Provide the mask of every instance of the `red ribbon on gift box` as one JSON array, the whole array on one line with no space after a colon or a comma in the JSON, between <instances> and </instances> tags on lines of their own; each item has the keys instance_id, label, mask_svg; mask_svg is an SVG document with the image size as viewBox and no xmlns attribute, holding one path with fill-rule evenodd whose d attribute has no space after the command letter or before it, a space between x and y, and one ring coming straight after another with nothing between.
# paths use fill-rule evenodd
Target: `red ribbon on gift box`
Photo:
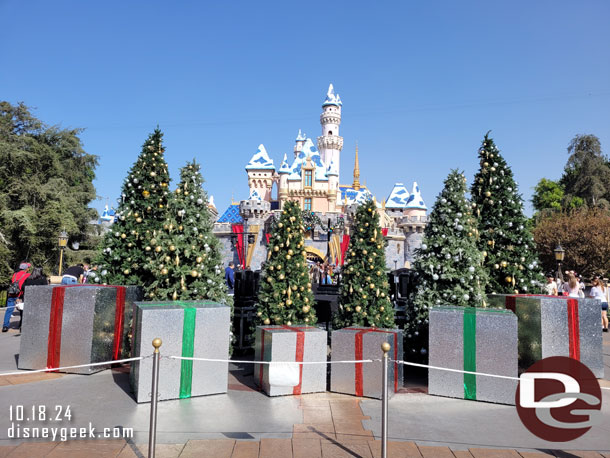
<instances>
[{"instance_id":1,"label":"red ribbon on gift box","mask_svg":"<svg viewBox=\"0 0 610 458\"><path fill-rule=\"evenodd\" d=\"M398 336L396 332L389 331L373 328L344 328L347 330L360 331L355 334L355 360L363 360L363 338L364 334L372 332L384 333L389 334L393 334L394 340L393 349L394 347L394 392L398 392L398 363L396 362L398 359L398 347L397 343ZM363 396L363 363L355 363L355 394L358 396Z\"/></svg>"},{"instance_id":2,"label":"red ribbon on gift box","mask_svg":"<svg viewBox=\"0 0 610 458\"><path fill-rule=\"evenodd\" d=\"M52 368L59 367L60 363L62 326L63 318L63 308L66 288L77 287L108 287L116 289L116 299L114 333L112 359L119 359L122 342L125 304L126 287L122 286L104 285L64 285L54 287L52 293L51 309L50 314L47 353L47 367Z\"/></svg>"},{"instance_id":3,"label":"red ribbon on gift box","mask_svg":"<svg viewBox=\"0 0 610 458\"><path fill-rule=\"evenodd\" d=\"M579 331L580 327L579 322L579 311L578 300L574 298L567 298L567 304L568 325L569 341L569 357L580 361L580 336ZM506 296L505 302L506 308L516 314L516 297L533 297L562 298L566 298L562 296L546 295L532 294L525 295L514 295Z\"/></svg>"},{"instance_id":4,"label":"red ribbon on gift box","mask_svg":"<svg viewBox=\"0 0 610 458\"><path fill-rule=\"evenodd\" d=\"M260 361L264 361L264 344L265 346L264 332L268 330L284 329L297 332L296 341L295 362L303 362L304 352L304 346L305 334L303 330L315 328L311 326L293 326L283 325L279 328L277 327L261 328L261 346ZM293 395L300 395L302 390L302 380L303 366L302 363L299 367L299 384L293 388ZM263 382L263 365L260 365L259 370L259 384L262 388Z\"/></svg>"}]
</instances>

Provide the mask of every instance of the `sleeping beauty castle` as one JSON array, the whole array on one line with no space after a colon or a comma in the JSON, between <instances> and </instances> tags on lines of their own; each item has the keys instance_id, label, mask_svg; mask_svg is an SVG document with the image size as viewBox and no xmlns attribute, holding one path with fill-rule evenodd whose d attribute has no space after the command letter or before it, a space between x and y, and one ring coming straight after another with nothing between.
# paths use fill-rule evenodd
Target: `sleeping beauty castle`
<instances>
[{"instance_id":1,"label":"sleeping beauty castle","mask_svg":"<svg viewBox=\"0 0 610 458\"><path fill-rule=\"evenodd\" d=\"M263 145L259 145L257 150L245 167L249 189L248 199L233 203L218 217L213 230L222 242L225 258L225 264L232 260L235 264L257 270L267 258L267 245L273 221L279 217L282 207L287 200L298 201L303 211L306 234L306 252L309 260L341 265L349 242L353 217L358 206L369 199L376 199L383 233L386 240L386 262L388 268L393 269L408 266L413 260L414 250L420 246L426 221L426 207L416 182L409 191L403 183L395 183L386 199L379 202L366 186L360 183L359 154L356 146L352 183L347 185L340 182L341 156L345 140L340 135L342 100L330 84L320 115L321 135L315 141L299 130L292 152L284 154L278 169ZM212 212L217 212L211 198L210 205Z\"/></svg>"}]
</instances>

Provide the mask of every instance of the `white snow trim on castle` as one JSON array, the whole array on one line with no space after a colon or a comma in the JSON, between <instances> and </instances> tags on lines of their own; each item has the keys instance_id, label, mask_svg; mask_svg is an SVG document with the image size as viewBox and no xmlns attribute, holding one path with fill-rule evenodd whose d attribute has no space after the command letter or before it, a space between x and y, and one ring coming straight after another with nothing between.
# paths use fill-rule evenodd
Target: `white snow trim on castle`
<instances>
[{"instance_id":1,"label":"white snow trim on castle","mask_svg":"<svg viewBox=\"0 0 610 458\"><path fill-rule=\"evenodd\" d=\"M258 192L254 189L251 189L250 192L249 199L247 200L254 200L261 201L262 199Z\"/></svg>"},{"instance_id":2,"label":"white snow trim on castle","mask_svg":"<svg viewBox=\"0 0 610 458\"><path fill-rule=\"evenodd\" d=\"M389 196L386 201L386 208L406 208L408 200L410 196L408 191L403 183L395 183L395 184Z\"/></svg>"},{"instance_id":3,"label":"white snow trim on castle","mask_svg":"<svg viewBox=\"0 0 610 458\"><path fill-rule=\"evenodd\" d=\"M246 170L256 169L257 170L275 170L273 160L269 156L263 144L260 144L256 153L252 157L249 163L245 166Z\"/></svg>"},{"instance_id":4,"label":"white snow trim on castle","mask_svg":"<svg viewBox=\"0 0 610 458\"><path fill-rule=\"evenodd\" d=\"M339 176L339 171L333 159L331 162L326 172L326 175L329 176Z\"/></svg>"},{"instance_id":5,"label":"white snow trim on castle","mask_svg":"<svg viewBox=\"0 0 610 458\"><path fill-rule=\"evenodd\" d=\"M294 181L301 180L301 170L303 165L307 162L307 157L311 158L311 162L315 165L315 181L328 181L325 168L318 151L315 147L311 139L307 137L302 150L295 159L290 169L290 175L288 178L289 181Z\"/></svg>"},{"instance_id":6,"label":"white snow trim on castle","mask_svg":"<svg viewBox=\"0 0 610 458\"><path fill-rule=\"evenodd\" d=\"M414 209L419 209L428 210L421 196L420 190L417 182L414 182L412 190L411 195L408 200L405 208Z\"/></svg>"},{"instance_id":7,"label":"white snow trim on castle","mask_svg":"<svg viewBox=\"0 0 610 458\"><path fill-rule=\"evenodd\" d=\"M300 141L305 141L306 139L307 138L305 133L302 133L301 129L299 129L299 131L295 141L299 142Z\"/></svg>"},{"instance_id":8,"label":"white snow trim on castle","mask_svg":"<svg viewBox=\"0 0 610 458\"><path fill-rule=\"evenodd\" d=\"M330 83L326 98L323 104L323 106L332 105L338 106L342 106L342 102L339 95L334 93L334 88L332 83Z\"/></svg>"}]
</instances>

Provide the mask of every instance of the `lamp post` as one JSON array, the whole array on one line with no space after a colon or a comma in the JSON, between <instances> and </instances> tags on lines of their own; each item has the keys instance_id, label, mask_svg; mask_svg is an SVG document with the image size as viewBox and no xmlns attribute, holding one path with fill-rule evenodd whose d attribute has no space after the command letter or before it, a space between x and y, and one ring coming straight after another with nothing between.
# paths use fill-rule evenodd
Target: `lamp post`
<instances>
[{"instance_id":1,"label":"lamp post","mask_svg":"<svg viewBox=\"0 0 610 458\"><path fill-rule=\"evenodd\" d=\"M58 240L58 245L60 249L59 268L59 270L58 275L61 276L63 259L63 253L68 241L68 234L67 234L64 229L59 235Z\"/></svg>"},{"instance_id":2,"label":"lamp post","mask_svg":"<svg viewBox=\"0 0 610 458\"><path fill-rule=\"evenodd\" d=\"M563 280L563 275L561 269L561 264L564 259L565 254L565 250L562 248L560 244L558 244L556 248L554 250L555 259L557 262L557 277L563 284L564 278Z\"/></svg>"}]
</instances>

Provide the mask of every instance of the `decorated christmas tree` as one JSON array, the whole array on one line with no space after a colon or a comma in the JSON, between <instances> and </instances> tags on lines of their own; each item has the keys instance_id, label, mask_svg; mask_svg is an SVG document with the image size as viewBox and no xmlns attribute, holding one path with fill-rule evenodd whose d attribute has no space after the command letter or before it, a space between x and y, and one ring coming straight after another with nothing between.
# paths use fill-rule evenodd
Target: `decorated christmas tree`
<instances>
[{"instance_id":1,"label":"decorated christmas tree","mask_svg":"<svg viewBox=\"0 0 610 458\"><path fill-rule=\"evenodd\" d=\"M480 307L486 305L485 288L488 280L483 265L484 253L479 250L477 240L477 222L472 213L471 203L466 197L466 179L462 173L452 170L444 182L444 188L438 197L429 216L421 247L416 253L415 268L419 275L417 290L414 302L414 312L412 318L405 325L405 358L411 358L426 354L428 334L428 313L430 307L440 305Z\"/></svg>"},{"instance_id":2,"label":"decorated christmas tree","mask_svg":"<svg viewBox=\"0 0 610 458\"><path fill-rule=\"evenodd\" d=\"M103 283L112 284L149 286L154 279L146 267L152 256L152 252L144 250L151 235L162 227L165 216L170 178L164 156L161 131L157 128L147 139L137 160L129 172L124 182L115 221L101 244L102 250L96 261Z\"/></svg>"},{"instance_id":3,"label":"decorated christmas tree","mask_svg":"<svg viewBox=\"0 0 610 458\"><path fill-rule=\"evenodd\" d=\"M311 325L317 323L316 315L313 306L314 299L309 278L304 248L304 230L301 211L297 202L288 201L284 205L279 221L273 227L268 246L269 256L262 273L256 322L257 325L295 325L302 324Z\"/></svg>"},{"instance_id":4,"label":"decorated christmas tree","mask_svg":"<svg viewBox=\"0 0 610 458\"><path fill-rule=\"evenodd\" d=\"M480 168L474 179L471 192L474 211L478 217L479 240L480 250L488 252L483 263L489 277L487 293L523 293L538 292L544 279L538 264L533 236L528 226L528 221L523 212L523 201L519 193L512 172L487 132L479 150Z\"/></svg>"},{"instance_id":5,"label":"decorated christmas tree","mask_svg":"<svg viewBox=\"0 0 610 458\"><path fill-rule=\"evenodd\" d=\"M224 280L224 273L221 256L220 243L216 236L212 233L213 221L209 211L207 193L202 189L203 180L200 170L200 165L193 161L180 170L180 182L174 193L168 198L166 217L161 228L151 234L144 249L148 253L153 253L148 266L154 280L147 289L148 298L155 300L196 300L207 299L223 303L227 303L227 290Z\"/></svg>"},{"instance_id":6,"label":"decorated christmas tree","mask_svg":"<svg viewBox=\"0 0 610 458\"><path fill-rule=\"evenodd\" d=\"M393 307L389 299L389 286L386 273L384 241L379 224L379 217L376 206L373 200L369 200L357 209L354 221L353 234L350 239L342 274L339 310L334 321L334 328L341 328L351 326L363 326L370 327L391 328L395 327Z\"/></svg>"}]
</instances>

